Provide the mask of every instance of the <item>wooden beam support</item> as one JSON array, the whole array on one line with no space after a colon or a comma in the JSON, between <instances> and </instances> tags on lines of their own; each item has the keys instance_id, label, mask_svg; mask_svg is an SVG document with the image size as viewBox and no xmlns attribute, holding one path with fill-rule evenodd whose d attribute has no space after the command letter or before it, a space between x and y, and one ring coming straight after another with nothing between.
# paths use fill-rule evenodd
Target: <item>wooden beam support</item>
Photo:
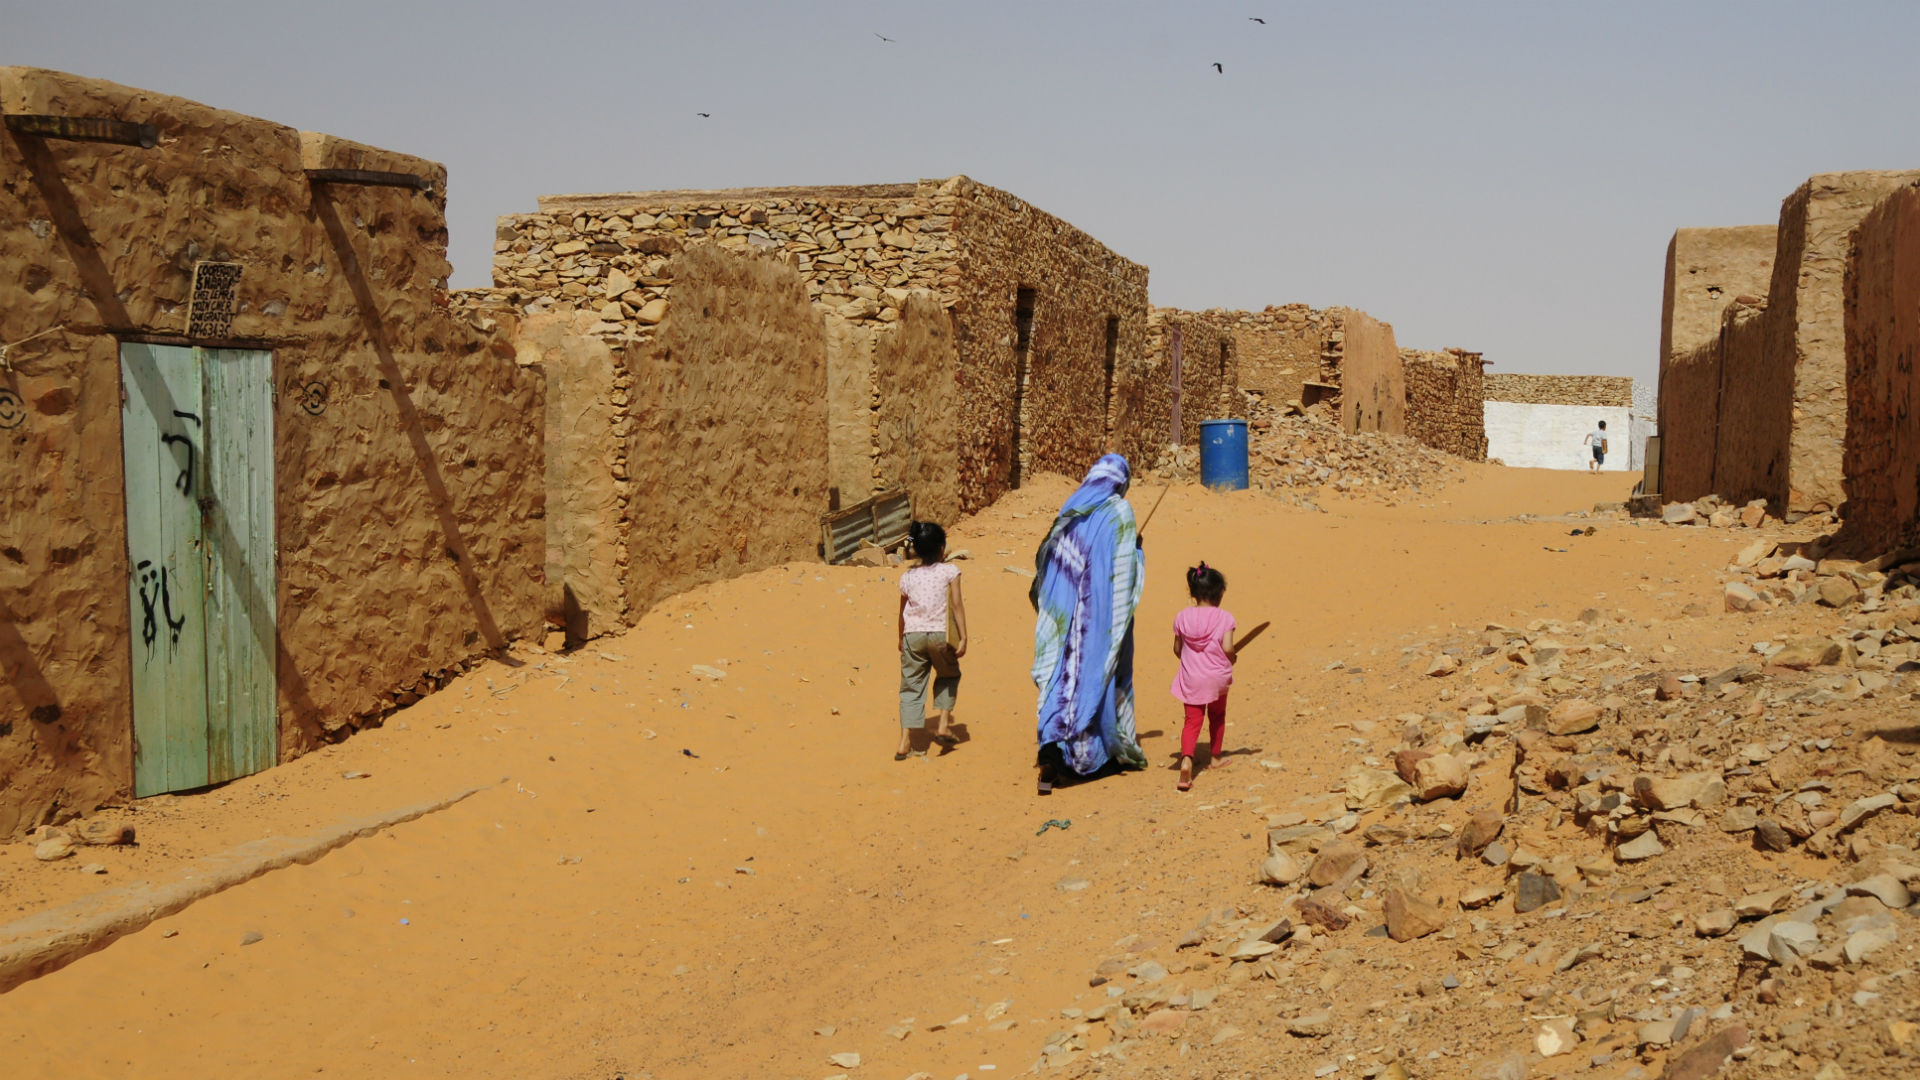
<instances>
[{"instance_id":1,"label":"wooden beam support","mask_svg":"<svg viewBox=\"0 0 1920 1080\"><path fill-rule=\"evenodd\" d=\"M30 114L4 114L4 128L13 132L46 138L119 144L151 149L157 144L158 130L156 125L93 117L76 117Z\"/></svg>"},{"instance_id":2,"label":"wooden beam support","mask_svg":"<svg viewBox=\"0 0 1920 1080\"><path fill-rule=\"evenodd\" d=\"M423 192L429 192L432 187L426 178L412 174L397 172L350 169L307 169L306 174L310 181L316 183L398 187L414 189Z\"/></svg>"}]
</instances>

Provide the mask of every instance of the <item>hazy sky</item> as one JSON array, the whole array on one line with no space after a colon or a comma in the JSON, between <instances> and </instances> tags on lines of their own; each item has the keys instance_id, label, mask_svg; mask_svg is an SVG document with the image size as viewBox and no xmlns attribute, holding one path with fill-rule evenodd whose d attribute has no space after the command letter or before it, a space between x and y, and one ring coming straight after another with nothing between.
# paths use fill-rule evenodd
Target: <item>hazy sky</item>
<instances>
[{"instance_id":1,"label":"hazy sky","mask_svg":"<svg viewBox=\"0 0 1920 1080\"><path fill-rule=\"evenodd\" d=\"M0 61L98 76L446 162L456 287L487 283L494 216L533 209L538 193L891 181L965 173L1033 201L1150 268L1153 302L1178 307L1352 304L1392 323L1402 346L1480 348L1500 371L1654 374L1664 246L1675 226L1774 222L1782 197L1813 171L1920 166L1919 5L1908 3L1295 3L945 2L463 3L0 0Z\"/></svg>"}]
</instances>

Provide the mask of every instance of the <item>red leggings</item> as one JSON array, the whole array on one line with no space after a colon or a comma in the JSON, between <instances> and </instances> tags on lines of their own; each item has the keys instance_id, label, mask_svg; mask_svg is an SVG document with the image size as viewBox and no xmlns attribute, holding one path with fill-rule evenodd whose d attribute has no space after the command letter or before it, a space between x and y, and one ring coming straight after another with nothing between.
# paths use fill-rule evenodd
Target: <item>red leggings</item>
<instances>
[{"instance_id":1,"label":"red leggings","mask_svg":"<svg viewBox=\"0 0 1920 1080\"><path fill-rule=\"evenodd\" d=\"M1182 734L1182 756L1191 758L1194 754L1203 716L1209 721L1209 742L1211 757L1216 758L1222 753L1224 740L1226 696L1223 692L1221 697L1208 705L1184 704L1185 718Z\"/></svg>"}]
</instances>

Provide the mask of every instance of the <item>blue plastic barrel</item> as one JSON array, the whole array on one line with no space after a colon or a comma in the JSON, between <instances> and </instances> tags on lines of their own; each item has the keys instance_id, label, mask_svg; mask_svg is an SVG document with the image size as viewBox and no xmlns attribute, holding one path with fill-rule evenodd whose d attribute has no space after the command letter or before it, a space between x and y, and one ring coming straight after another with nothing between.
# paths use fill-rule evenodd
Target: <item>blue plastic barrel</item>
<instances>
[{"instance_id":1,"label":"blue plastic barrel","mask_svg":"<svg viewBox=\"0 0 1920 1080\"><path fill-rule=\"evenodd\" d=\"M1200 460L1201 482L1210 490L1243 490L1249 488L1249 461L1246 421L1226 419L1201 421Z\"/></svg>"}]
</instances>

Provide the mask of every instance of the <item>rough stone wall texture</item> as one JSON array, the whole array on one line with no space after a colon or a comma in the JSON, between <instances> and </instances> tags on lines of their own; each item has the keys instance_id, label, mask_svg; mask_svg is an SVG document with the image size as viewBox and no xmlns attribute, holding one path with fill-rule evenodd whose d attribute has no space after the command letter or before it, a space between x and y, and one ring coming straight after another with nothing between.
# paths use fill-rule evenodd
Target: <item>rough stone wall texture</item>
<instances>
[{"instance_id":1,"label":"rough stone wall texture","mask_svg":"<svg viewBox=\"0 0 1920 1080\"><path fill-rule=\"evenodd\" d=\"M626 455L635 490L627 581L629 610L640 613L668 596L702 584L817 555L820 515L828 503L827 347L822 319L795 270L773 257L729 252L715 245L695 245L672 259L676 304L636 369L634 428Z\"/></svg>"},{"instance_id":2,"label":"rough stone wall texture","mask_svg":"<svg viewBox=\"0 0 1920 1080\"><path fill-rule=\"evenodd\" d=\"M1854 235L1846 278L1845 320L1848 406L1845 446L1845 532L1862 551L1881 552L1909 543L1920 529L1920 412L1915 412L1920 389L1916 360L1920 358L1920 186L1906 186L1889 195L1863 219Z\"/></svg>"},{"instance_id":3,"label":"rough stone wall texture","mask_svg":"<svg viewBox=\"0 0 1920 1080\"><path fill-rule=\"evenodd\" d=\"M1140 364L1145 349L1146 268L1121 258L1078 229L1008 194L961 176L912 184L544 196L538 213L502 217L497 230L493 289L459 299L466 306L491 301L529 310L551 307L592 311L599 318L590 330L609 339L645 342L668 312L674 283L668 257L693 241L779 253L797 270L811 299L840 317L877 331L898 323L911 292L927 290L951 313L957 362L953 370L959 411L955 448L961 504L969 511L985 506L1015 482L1016 440L1028 468L1078 474L1102 448L1107 320L1119 319L1116 352L1120 365ZM1022 383L1016 310L1022 288L1033 290L1033 316ZM895 467L880 462L876 476Z\"/></svg>"},{"instance_id":4,"label":"rough stone wall texture","mask_svg":"<svg viewBox=\"0 0 1920 1080\"><path fill-rule=\"evenodd\" d=\"M1337 357L1329 350L1321 371L1322 381L1339 385L1341 423L1348 433L1371 431L1392 434L1406 434L1406 380L1391 325L1375 319L1359 309L1334 309L1328 315L1339 320L1340 328L1329 337L1340 345Z\"/></svg>"},{"instance_id":5,"label":"rough stone wall texture","mask_svg":"<svg viewBox=\"0 0 1920 1080\"><path fill-rule=\"evenodd\" d=\"M1172 425L1172 370L1166 322L1149 312L1145 353L1137 364L1117 363L1114 375L1107 428L1109 449L1126 457L1137 471L1156 468L1176 443Z\"/></svg>"},{"instance_id":6,"label":"rough stone wall texture","mask_svg":"<svg viewBox=\"0 0 1920 1080\"><path fill-rule=\"evenodd\" d=\"M1516 374L1487 374L1485 378L1486 399L1490 401L1529 404L1579 405L1632 409L1633 381L1631 377Z\"/></svg>"},{"instance_id":7,"label":"rough stone wall texture","mask_svg":"<svg viewBox=\"0 0 1920 1080\"><path fill-rule=\"evenodd\" d=\"M916 517L949 525L962 514L958 464L958 389L952 374L958 364L953 317L930 293L917 292L908 297L892 330L876 336L874 356L875 406L872 453L878 490L904 487L913 494Z\"/></svg>"},{"instance_id":8,"label":"rough stone wall texture","mask_svg":"<svg viewBox=\"0 0 1920 1080\"><path fill-rule=\"evenodd\" d=\"M1163 445L1198 446L1200 438L1200 424L1205 420L1245 418L1245 405L1240 393L1236 339L1229 329L1204 314L1168 308L1153 308L1148 317L1148 353L1155 358L1150 370L1165 373L1167 416ZM1172 438L1171 415L1175 392L1179 399L1180 427L1177 438ZM1174 341L1179 340L1180 364L1177 388L1173 374Z\"/></svg>"},{"instance_id":9,"label":"rough stone wall texture","mask_svg":"<svg viewBox=\"0 0 1920 1080\"><path fill-rule=\"evenodd\" d=\"M1406 434L1426 445L1472 461L1484 460L1488 451L1484 413L1484 362L1482 354L1459 349L1436 351L1403 349L1400 353L1404 369L1406 405Z\"/></svg>"},{"instance_id":10,"label":"rough stone wall texture","mask_svg":"<svg viewBox=\"0 0 1920 1080\"><path fill-rule=\"evenodd\" d=\"M1660 493L1667 501L1691 501L1714 491L1716 436L1720 413L1721 351L1718 335L1666 359L1661 376L1661 409L1666 418L1662 425Z\"/></svg>"},{"instance_id":11,"label":"rough stone wall texture","mask_svg":"<svg viewBox=\"0 0 1920 1080\"><path fill-rule=\"evenodd\" d=\"M1281 406L1300 399L1304 383L1318 380L1324 354L1329 344L1326 313L1300 303L1268 307L1258 312L1211 309L1204 315L1233 333L1241 387L1260 396L1268 405Z\"/></svg>"},{"instance_id":12,"label":"rough stone wall texture","mask_svg":"<svg viewBox=\"0 0 1920 1080\"><path fill-rule=\"evenodd\" d=\"M1920 178L1920 171L1857 171L1814 175L1782 202L1777 251L1768 297L1768 323L1762 377L1772 408L1768 422L1789 432L1784 463L1770 463L1781 480L1769 497L1791 515L1837 508L1844 498L1843 466L1847 400L1844 311L1844 284L1851 232L1882 197Z\"/></svg>"},{"instance_id":13,"label":"rough stone wall texture","mask_svg":"<svg viewBox=\"0 0 1920 1080\"><path fill-rule=\"evenodd\" d=\"M1770 284L1778 230L1774 224L1726 227L1678 229L1670 240L1666 257L1661 332L1661 356L1663 360L1719 338L1722 309L1741 297L1752 303L1765 298Z\"/></svg>"},{"instance_id":14,"label":"rough stone wall texture","mask_svg":"<svg viewBox=\"0 0 1920 1080\"><path fill-rule=\"evenodd\" d=\"M1721 330L1717 341L1719 385L1717 417L1702 417L1713 421L1713 470L1710 491L1740 504L1756 499L1772 499L1778 479L1768 471L1784 460L1786 430L1771 422L1769 404L1759 396L1760 382L1753 376L1764 364L1767 305L1735 303L1723 310Z\"/></svg>"},{"instance_id":15,"label":"rough stone wall texture","mask_svg":"<svg viewBox=\"0 0 1920 1080\"><path fill-rule=\"evenodd\" d=\"M569 640L582 641L632 625L623 581L628 563L632 485L626 470L626 440L633 426L627 403L634 377L625 350L612 348L600 338L580 332L580 314L546 312L530 315L515 330L519 361L544 372L546 400L545 435L546 540L545 611L549 622L564 626Z\"/></svg>"},{"instance_id":16,"label":"rough stone wall texture","mask_svg":"<svg viewBox=\"0 0 1920 1080\"><path fill-rule=\"evenodd\" d=\"M279 751L283 760L428 688L452 668L539 623L541 378L515 364L508 341L445 317L444 169L427 162L318 136L185 100L41 69L0 68L0 110L155 123L161 140L151 149L0 133L0 280L17 283L0 309L0 341L16 342L0 380L0 506L0 781L0 836L125 795L131 786L131 644L117 334L184 335L192 269L200 259L242 264L232 336L273 350L277 490ZM429 177L433 193L309 184L303 169L313 164L408 171Z\"/></svg>"}]
</instances>

